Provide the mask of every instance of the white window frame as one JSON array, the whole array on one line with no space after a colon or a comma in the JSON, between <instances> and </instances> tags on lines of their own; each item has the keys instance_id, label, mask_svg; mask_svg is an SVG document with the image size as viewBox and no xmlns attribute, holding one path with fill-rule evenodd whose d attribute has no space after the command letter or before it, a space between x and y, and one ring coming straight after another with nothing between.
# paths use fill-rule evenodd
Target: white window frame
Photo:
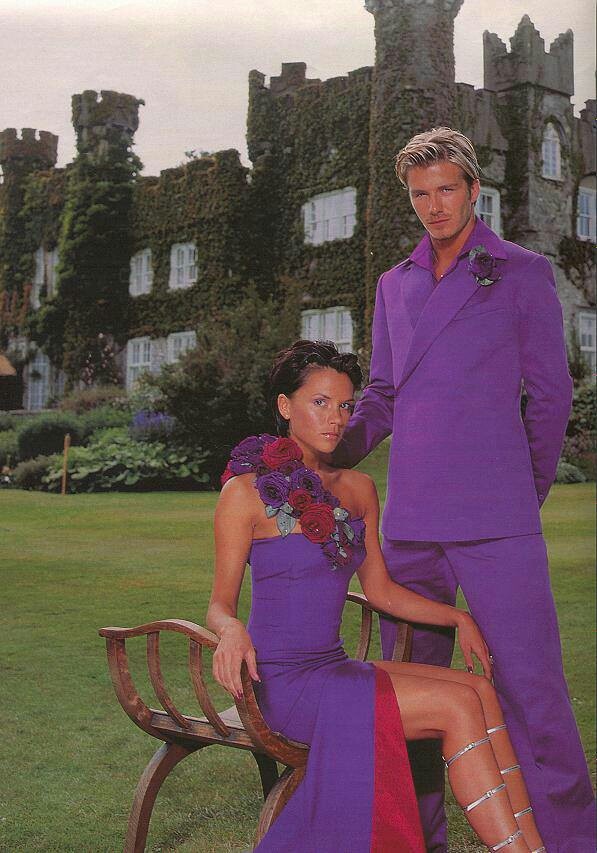
<instances>
[{"instance_id":1,"label":"white window frame","mask_svg":"<svg viewBox=\"0 0 597 853\"><path fill-rule=\"evenodd\" d=\"M594 374L597 364L597 317L595 312L579 312L577 316L578 328L578 339L581 352L585 360Z\"/></svg>"},{"instance_id":2,"label":"white window frame","mask_svg":"<svg viewBox=\"0 0 597 853\"><path fill-rule=\"evenodd\" d=\"M578 191L577 206L577 224L576 229L578 238L582 240L592 241L596 241L596 219L597 191L593 188L580 186ZM582 199L586 200L584 205Z\"/></svg>"},{"instance_id":3,"label":"white window frame","mask_svg":"<svg viewBox=\"0 0 597 853\"><path fill-rule=\"evenodd\" d=\"M36 310L40 308L41 300L41 290L44 284L45 278L45 253L42 245L36 251L34 255L35 265L35 269L32 284L32 288L30 296L31 307Z\"/></svg>"},{"instance_id":4,"label":"white window frame","mask_svg":"<svg viewBox=\"0 0 597 853\"><path fill-rule=\"evenodd\" d=\"M171 246L170 259L169 289L182 289L190 287L196 283L197 279L197 250L195 242L188 242L186 243L176 243Z\"/></svg>"},{"instance_id":5,"label":"white window frame","mask_svg":"<svg viewBox=\"0 0 597 853\"><path fill-rule=\"evenodd\" d=\"M499 236L502 237L501 216L501 196L499 190L494 187L482 185L476 205L477 214L481 220Z\"/></svg>"},{"instance_id":6,"label":"white window frame","mask_svg":"<svg viewBox=\"0 0 597 853\"><path fill-rule=\"evenodd\" d=\"M56 247L53 249L45 253L45 263L46 283L47 297L49 298L54 295L56 288L56 272L59 260L58 248Z\"/></svg>"},{"instance_id":7,"label":"white window frame","mask_svg":"<svg viewBox=\"0 0 597 853\"><path fill-rule=\"evenodd\" d=\"M26 409L29 411L39 411L45 408L48 400L51 395L51 364L47 355L39 349L27 366L26 399ZM33 376L34 373L39 375Z\"/></svg>"},{"instance_id":8,"label":"white window frame","mask_svg":"<svg viewBox=\"0 0 597 853\"><path fill-rule=\"evenodd\" d=\"M152 342L149 337L141 337L132 339L127 342L127 352L126 385L127 389L131 389L137 381L141 374L151 370Z\"/></svg>"},{"instance_id":9,"label":"white window frame","mask_svg":"<svg viewBox=\"0 0 597 853\"><path fill-rule=\"evenodd\" d=\"M196 345L196 332L191 330L172 333L167 337L167 363L172 364L178 361L181 356L185 354L188 350L193 349Z\"/></svg>"},{"instance_id":10,"label":"white window frame","mask_svg":"<svg viewBox=\"0 0 597 853\"><path fill-rule=\"evenodd\" d=\"M356 225L356 189L352 187L346 187L339 190L318 194L310 199L301 207L304 231L304 243L312 245L320 245L331 240L342 239L348 239L353 236Z\"/></svg>"},{"instance_id":11,"label":"white window frame","mask_svg":"<svg viewBox=\"0 0 597 853\"><path fill-rule=\"evenodd\" d=\"M146 248L139 251L130 258L129 294L134 297L145 294L150 293L153 281L152 254L150 248Z\"/></svg>"},{"instance_id":12,"label":"white window frame","mask_svg":"<svg viewBox=\"0 0 597 853\"><path fill-rule=\"evenodd\" d=\"M547 179L554 180L561 180L561 143L560 136L557 129L553 123L549 122L546 126L543 133L542 148L542 176Z\"/></svg>"},{"instance_id":13,"label":"white window frame","mask_svg":"<svg viewBox=\"0 0 597 853\"><path fill-rule=\"evenodd\" d=\"M35 268L30 299L32 308L36 310L40 308L41 302L41 291L45 284L47 298L51 297L55 290L56 269L58 262L58 252L57 247L48 252L42 245L36 251L34 255L35 261Z\"/></svg>"},{"instance_id":14,"label":"white window frame","mask_svg":"<svg viewBox=\"0 0 597 853\"><path fill-rule=\"evenodd\" d=\"M330 340L335 344L340 352L353 352L353 328L351 310L345 306L336 306L326 309L310 309L301 312L301 335L304 340Z\"/></svg>"}]
</instances>

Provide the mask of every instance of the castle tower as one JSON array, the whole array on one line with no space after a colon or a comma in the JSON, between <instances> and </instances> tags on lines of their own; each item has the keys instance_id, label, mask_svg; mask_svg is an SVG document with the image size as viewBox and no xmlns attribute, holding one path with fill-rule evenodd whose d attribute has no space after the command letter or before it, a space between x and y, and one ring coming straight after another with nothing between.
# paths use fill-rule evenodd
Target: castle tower
<instances>
[{"instance_id":1,"label":"castle tower","mask_svg":"<svg viewBox=\"0 0 597 853\"><path fill-rule=\"evenodd\" d=\"M368 208L368 246L367 303L371 311L374 300L375 283L380 273L405 257L413 247L421 233L421 227L411 208L407 195L398 183L393 170L393 157L415 133L453 122L455 94L453 32L455 18L464 0L365 0L366 9L375 16L376 62L374 71L371 103L369 156L371 172Z\"/></svg>"},{"instance_id":2,"label":"castle tower","mask_svg":"<svg viewBox=\"0 0 597 853\"><path fill-rule=\"evenodd\" d=\"M0 132L0 163L6 183L24 176L31 171L45 170L53 167L57 159L58 136L46 131L39 131L39 136L34 128L23 128L19 137L15 128L8 128Z\"/></svg>"},{"instance_id":3,"label":"castle tower","mask_svg":"<svg viewBox=\"0 0 597 853\"><path fill-rule=\"evenodd\" d=\"M144 101L131 95L105 90L98 93L92 90L88 90L72 96L72 119L77 139L77 149L79 153L93 156L97 160L104 158L111 146L128 149L132 146L134 134L139 127L139 106L144 105Z\"/></svg>"},{"instance_id":4,"label":"castle tower","mask_svg":"<svg viewBox=\"0 0 597 853\"><path fill-rule=\"evenodd\" d=\"M23 128L19 137L15 128L8 128L0 132L0 166L2 167L3 181L0 187L0 292L22 291L25 284L31 280L31 257L27 254L35 250L19 216L23 205L26 177L34 172L48 170L55 165L57 157L58 136L46 131L37 131L32 128Z\"/></svg>"},{"instance_id":5,"label":"castle tower","mask_svg":"<svg viewBox=\"0 0 597 853\"><path fill-rule=\"evenodd\" d=\"M570 30L558 36L546 52L544 41L528 15L524 15L510 41L510 52L496 34L484 32L484 85L487 90L497 93L498 121L508 145L505 169L504 220L506 237L548 255L552 261L557 259L557 236L564 230L571 236L574 231L572 207L563 211L562 198L570 199L574 196L575 146L575 123L570 98L574 91L573 64L573 34ZM558 152L557 168L551 174L544 167L544 135L552 132Z\"/></svg>"}]
</instances>

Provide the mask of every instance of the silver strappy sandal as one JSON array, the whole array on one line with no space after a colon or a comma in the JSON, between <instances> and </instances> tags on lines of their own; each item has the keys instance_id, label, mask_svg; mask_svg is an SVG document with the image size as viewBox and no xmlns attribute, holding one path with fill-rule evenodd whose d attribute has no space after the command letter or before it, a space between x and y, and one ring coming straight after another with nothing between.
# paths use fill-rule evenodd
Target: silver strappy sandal
<instances>
[{"instance_id":1,"label":"silver strappy sandal","mask_svg":"<svg viewBox=\"0 0 597 853\"><path fill-rule=\"evenodd\" d=\"M487 791L476 800L463 807L464 811L468 813L492 797L506 789L506 783L501 784ZM457 752L447 760L443 758L447 769L457 760L473 749L484 744L490 743L490 737L488 736L477 741L470 743ZM488 847L492 851L498 851L515 842L518 838L522 836L522 831L520 829L496 845Z\"/></svg>"},{"instance_id":2,"label":"silver strappy sandal","mask_svg":"<svg viewBox=\"0 0 597 853\"><path fill-rule=\"evenodd\" d=\"M513 814L516 820L525 815L533 812L532 806L529 806ZM522 769L521 768L520 764L516 764L499 771L503 777L504 776L511 772ZM502 724L486 730L488 735L490 735L498 731L507 729L507 724ZM530 852L532 853L546 853L545 845L540 847Z\"/></svg>"}]
</instances>

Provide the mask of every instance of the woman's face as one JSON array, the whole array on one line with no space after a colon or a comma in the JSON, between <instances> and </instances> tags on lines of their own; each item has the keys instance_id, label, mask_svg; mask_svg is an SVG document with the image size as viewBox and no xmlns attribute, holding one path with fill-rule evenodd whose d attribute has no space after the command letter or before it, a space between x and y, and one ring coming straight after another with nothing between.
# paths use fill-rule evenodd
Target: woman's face
<instances>
[{"instance_id":1,"label":"woman's face","mask_svg":"<svg viewBox=\"0 0 597 853\"><path fill-rule=\"evenodd\" d=\"M303 446L322 453L329 453L335 450L354 408L354 387L348 375L329 368L314 367L307 375L303 385L289 397L283 394L278 395L278 404L280 412L285 419L289 421L289 435Z\"/></svg>"}]
</instances>

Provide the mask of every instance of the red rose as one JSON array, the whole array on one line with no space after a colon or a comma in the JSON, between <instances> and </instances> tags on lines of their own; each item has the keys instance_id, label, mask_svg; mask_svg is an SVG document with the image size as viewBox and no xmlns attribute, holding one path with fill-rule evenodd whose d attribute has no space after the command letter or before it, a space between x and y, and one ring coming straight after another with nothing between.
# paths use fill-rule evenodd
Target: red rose
<instances>
[{"instance_id":1,"label":"red rose","mask_svg":"<svg viewBox=\"0 0 597 853\"><path fill-rule=\"evenodd\" d=\"M302 459L302 452L299 446L290 438L281 437L264 447L262 455L263 462L271 469L276 469L281 465L290 461Z\"/></svg>"},{"instance_id":2,"label":"red rose","mask_svg":"<svg viewBox=\"0 0 597 853\"><path fill-rule=\"evenodd\" d=\"M231 470L230 463L228 463L225 470L222 474L220 478L221 486L222 484L222 488L228 480L235 476L234 472Z\"/></svg>"},{"instance_id":3,"label":"red rose","mask_svg":"<svg viewBox=\"0 0 597 853\"><path fill-rule=\"evenodd\" d=\"M313 504L313 497L307 490L298 488L289 492L288 499L288 503L299 513L303 513L307 508Z\"/></svg>"},{"instance_id":4,"label":"red rose","mask_svg":"<svg viewBox=\"0 0 597 853\"><path fill-rule=\"evenodd\" d=\"M318 544L323 544L329 539L336 526L336 522L334 517L332 508L329 505L321 503L315 503L305 509L300 518L302 533L311 541Z\"/></svg>"}]
</instances>

